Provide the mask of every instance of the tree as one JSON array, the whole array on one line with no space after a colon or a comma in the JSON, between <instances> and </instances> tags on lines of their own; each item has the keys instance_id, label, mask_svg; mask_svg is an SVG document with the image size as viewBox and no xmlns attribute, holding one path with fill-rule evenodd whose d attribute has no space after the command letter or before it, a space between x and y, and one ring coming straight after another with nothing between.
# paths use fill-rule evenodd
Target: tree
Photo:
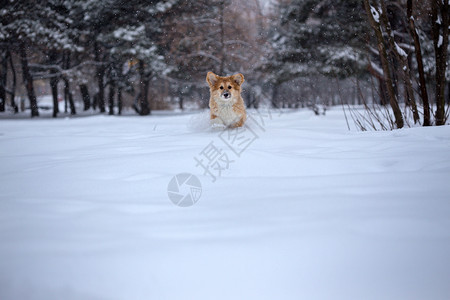
<instances>
[{"instance_id":1,"label":"tree","mask_svg":"<svg viewBox=\"0 0 450 300\"><path fill-rule=\"evenodd\" d=\"M402 128L404 124L402 113L399 106L398 101L394 87L394 83L392 77L392 72L391 67L389 63L387 51L385 41L380 23L380 18L383 13L369 3L369 0L364 0L364 6L371 26L375 34L377 42L378 50L380 58L383 71L383 75L387 90L391 107L393 111L397 128ZM386 23L383 24L386 26Z\"/></svg>"},{"instance_id":2,"label":"tree","mask_svg":"<svg viewBox=\"0 0 450 300\"><path fill-rule=\"evenodd\" d=\"M99 42L99 35L110 32L114 30L114 14L121 9L115 6L117 1L113 0L98 1L90 0L77 0L72 13L75 19L74 26L80 33L80 43L84 49L84 59L92 59L94 68L93 72L95 80L97 84L97 91L94 97L94 101L93 105L94 109L98 106L101 112L105 112L105 77L108 53L106 47ZM86 91L85 87L83 89L86 98Z\"/></svg>"},{"instance_id":3,"label":"tree","mask_svg":"<svg viewBox=\"0 0 450 300\"><path fill-rule=\"evenodd\" d=\"M32 117L39 115L36 96L34 89L32 72L30 68L29 57L30 53L36 51L43 49L71 49L75 48L72 38L68 29L72 21L67 15L61 14L60 6L71 5L66 2L61 3L57 0L34 1L30 0L24 1L2 1L2 9L0 13L1 24L0 29L0 35L3 45L18 52L20 57L23 79L30 103Z\"/></svg>"},{"instance_id":4,"label":"tree","mask_svg":"<svg viewBox=\"0 0 450 300\"><path fill-rule=\"evenodd\" d=\"M203 0L199 1L188 1L172 15L166 28L168 36L163 39L168 50L166 55L173 71L168 75L178 95L179 104L182 109L183 99L195 92L201 94L202 89L205 85L206 72L211 71L224 76L240 72L246 74L252 74L252 84L245 85L247 90L257 85L257 69L262 53L262 44L259 39L262 30L261 11L258 1L246 1L216 0L210 1ZM207 100L201 104L207 105Z\"/></svg>"},{"instance_id":5,"label":"tree","mask_svg":"<svg viewBox=\"0 0 450 300\"><path fill-rule=\"evenodd\" d=\"M163 76L167 69L164 59L164 52L160 44L161 37L165 20L169 15L174 7L181 0L158 0L148 1L134 0L130 1L110 0L101 2L85 0L85 4L79 8L84 13L83 20L80 20L81 27L86 33L86 43L94 53L94 59L97 65L96 75L98 84L98 91L97 98L101 113L105 111L105 89L109 84L110 113L112 112L111 105L116 88L118 97L125 86L118 84L128 75L119 70L130 61L137 61L136 67L130 70L135 71L139 81L139 101L135 107L140 115L148 115L151 111L148 99L148 91L150 80L156 76Z\"/></svg>"},{"instance_id":6,"label":"tree","mask_svg":"<svg viewBox=\"0 0 450 300\"><path fill-rule=\"evenodd\" d=\"M225 44L226 36L226 31L230 25L226 20L225 8L229 11L230 0L217 0L209 1L201 0L189 2L175 13L169 21L168 31L168 35L165 39L166 46L172 71L169 75L174 81L183 86L188 86L185 90L195 88L199 83L203 85L205 76L208 71L212 71L223 75L229 71L228 64L231 58L227 54L229 49ZM182 15L180 19L175 18L176 15Z\"/></svg>"},{"instance_id":7,"label":"tree","mask_svg":"<svg viewBox=\"0 0 450 300\"><path fill-rule=\"evenodd\" d=\"M436 110L436 125L445 125L447 118L445 111L445 83L446 79L445 76L448 62L447 61L449 26L449 1L436 1L431 1L432 11L432 35L434 44L436 72L435 70L436 90L435 94Z\"/></svg>"},{"instance_id":8,"label":"tree","mask_svg":"<svg viewBox=\"0 0 450 300\"><path fill-rule=\"evenodd\" d=\"M367 27L366 23L360 13L360 2L355 0L350 1L312 0L294 0L289 2L283 1L279 2L279 7L281 18L276 18L271 35L272 52L263 68L270 74L270 81L274 87L274 97L276 96L277 86L292 79L304 76L310 76L319 74L331 77L344 78L364 73L367 65L364 54L365 50L363 37Z\"/></svg>"},{"instance_id":9,"label":"tree","mask_svg":"<svg viewBox=\"0 0 450 300\"><path fill-rule=\"evenodd\" d=\"M445 113L445 89L448 48L448 4L443 1L428 1L422 2L409 0L405 1L364 0L367 17L376 36L376 42L383 71L382 75L384 79L398 128L402 112L398 104L400 93L398 89L400 84L398 77L402 79L405 90L405 103L411 106L415 123L421 121L415 99L415 83L418 82L418 95L423 105L423 125L428 126L432 124L427 88L427 82L435 78L434 92L436 99L435 103L437 108L435 116L436 125L445 124L447 117Z\"/></svg>"},{"instance_id":10,"label":"tree","mask_svg":"<svg viewBox=\"0 0 450 300\"><path fill-rule=\"evenodd\" d=\"M16 77L14 65L12 63L12 56L8 46L6 45L0 48L0 112L5 111L6 102L8 93L11 97L11 105L16 113L18 112L18 108L15 104L14 98L15 96ZM13 84L12 88L8 89L8 65L9 63L13 78Z\"/></svg>"},{"instance_id":11,"label":"tree","mask_svg":"<svg viewBox=\"0 0 450 300\"><path fill-rule=\"evenodd\" d=\"M409 20L409 32L413 39L414 43L414 48L415 56L417 63L417 67L419 78L419 83L420 95L422 100L423 106L423 126L431 126L430 106L428 98L428 94L426 84L424 68L423 64L422 49L421 44L416 25L415 17L413 13L413 0L407 0L407 20Z\"/></svg>"}]
</instances>

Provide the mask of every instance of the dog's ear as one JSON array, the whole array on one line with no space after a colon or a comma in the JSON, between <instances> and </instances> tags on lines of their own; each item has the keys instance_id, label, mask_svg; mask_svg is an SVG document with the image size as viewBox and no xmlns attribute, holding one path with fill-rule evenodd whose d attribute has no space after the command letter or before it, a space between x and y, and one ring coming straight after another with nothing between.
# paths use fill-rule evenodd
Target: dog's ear
<instances>
[{"instance_id":1,"label":"dog's ear","mask_svg":"<svg viewBox=\"0 0 450 300\"><path fill-rule=\"evenodd\" d=\"M233 75L232 78L236 84L241 85L242 85L242 84L245 80L244 81L244 76L240 73Z\"/></svg>"},{"instance_id":2,"label":"dog's ear","mask_svg":"<svg viewBox=\"0 0 450 300\"><path fill-rule=\"evenodd\" d=\"M218 76L212 72L208 72L207 75L206 80L211 87L214 86L218 79Z\"/></svg>"}]
</instances>

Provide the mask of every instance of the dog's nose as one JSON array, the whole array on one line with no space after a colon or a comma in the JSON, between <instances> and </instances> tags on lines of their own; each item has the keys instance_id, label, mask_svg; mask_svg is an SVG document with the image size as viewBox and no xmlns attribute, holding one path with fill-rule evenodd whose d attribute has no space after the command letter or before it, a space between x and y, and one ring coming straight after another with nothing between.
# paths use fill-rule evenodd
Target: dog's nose
<instances>
[{"instance_id":1,"label":"dog's nose","mask_svg":"<svg viewBox=\"0 0 450 300\"><path fill-rule=\"evenodd\" d=\"M226 98L228 98L230 96L228 92L226 92L222 95Z\"/></svg>"}]
</instances>

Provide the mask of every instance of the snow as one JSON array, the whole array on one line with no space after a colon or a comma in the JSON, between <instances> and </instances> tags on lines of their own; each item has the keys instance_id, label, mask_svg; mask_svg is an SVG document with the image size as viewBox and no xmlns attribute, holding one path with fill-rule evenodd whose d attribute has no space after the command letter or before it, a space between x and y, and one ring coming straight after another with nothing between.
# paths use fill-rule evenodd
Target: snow
<instances>
[{"instance_id":1,"label":"snow","mask_svg":"<svg viewBox=\"0 0 450 300\"><path fill-rule=\"evenodd\" d=\"M442 46L443 42L443 36L441 35L439 35L438 44L437 42L437 47L440 48Z\"/></svg>"},{"instance_id":2,"label":"snow","mask_svg":"<svg viewBox=\"0 0 450 300\"><path fill-rule=\"evenodd\" d=\"M343 46L339 47L319 47L318 49L321 54L326 56L327 58L327 64L332 64L334 60L335 61L354 62L359 62L363 61L361 53L360 53L353 48L348 46Z\"/></svg>"},{"instance_id":3,"label":"snow","mask_svg":"<svg viewBox=\"0 0 450 300\"><path fill-rule=\"evenodd\" d=\"M373 62L370 62L370 64L371 68L375 70L379 75L383 76L384 72L383 69L378 66L379 65Z\"/></svg>"},{"instance_id":4,"label":"snow","mask_svg":"<svg viewBox=\"0 0 450 300\"><path fill-rule=\"evenodd\" d=\"M233 132L208 129L207 112L198 114L159 114L149 117L132 117L97 116L68 119L1 120L0 135L0 299L113 299L450 299L450 293L450 185L450 126L403 129L390 132L348 132L341 108L327 110L327 116L315 117L312 111L250 113L249 126L258 136L237 156L221 139ZM168 199L167 186L174 175L185 172L196 175L202 183L201 199L191 207L178 207ZM234 162L214 180L196 165L195 159L212 142Z\"/></svg>"},{"instance_id":5,"label":"snow","mask_svg":"<svg viewBox=\"0 0 450 300\"><path fill-rule=\"evenodd\" d=\"M121 39L125 41L131 42L136 40L145 33L145 27L146 26L142 25L137 27L128 26L125 28L119 28L115 30L112 34L116 39Z\"/></svg>"},{"instance_id":6,"label":"snow","mask_svg":"<svg viewBox=\"0 0 450 300\"><path fill-rule=\"evenodd\" d=\"M442 25L440 24L442 24L441 17L442 16L438 15L436 20L436 24Z\"/></svg>"},{"instance_id":7,"label":"snow","mask_svg":"<svg viewBox=\"0 0 450 300\"><path fill-rule=\"evenodd\" d=\"M38 96L37 99L37 103L39 108L47 110L53 110L53 99L52 95L44 95L42 96ZM64 110L65 103L64 103L61 98L60 101L58 103L58 108L60 112L63 112ZM30 105L28 99L27 100L27 106L29 106Z\"/></svg>"},{"instance_id":8,"label":"snow","mask_svg":"<svg viewBox=\"0 0 450 300\"><path fill-rule=\"evenodd\" d=\"M379 20L380 14L376 8L372 6L370 6L371 12L375 22L378 23L379 23Z\"/></svg>"},{"instance_id":9,"label":"snow","mask_svg":"<svg viewBox=\"0 0 450 300\"><path fill-rule=\"evenodd\" d=\"M399 55L405 58L409 57L408 56L404 50L395 42L395 46L396 50L397 51Z\"/></svg>"}]
</instances>

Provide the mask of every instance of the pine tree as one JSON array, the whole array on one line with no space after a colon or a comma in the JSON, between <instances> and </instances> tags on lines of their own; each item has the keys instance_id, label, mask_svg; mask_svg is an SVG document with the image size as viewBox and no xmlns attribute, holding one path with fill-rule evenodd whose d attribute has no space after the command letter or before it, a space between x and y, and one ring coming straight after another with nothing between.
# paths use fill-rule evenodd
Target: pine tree
<instances>
[{"instance_id":1,"label":"pine tree","mask_svg":"<svg viewBox=\"0 0 450 300\"><path fill-rule=\"evenodd\" d=\"M281 7L281 16L279 28L272 36L273 48L278 50L277 62L293 64L286 70L296 76L303 74L320 74L331 76L347 77L358 73L365 69L366 65L364 57L364 33L367 28L365 20L362 18L360 1L343 1L295 0L288 5Z\"/></svg>"},{"instance_id":2,"label":"pine tree","mask_svg":"<svg viewBox=\"0 0 450 300\"><path fill-rule=\"evenodd\" d=\"M255 20L258 16L258 2L250 1L237 5L235 1L227 0L202 0L198 1L183 1L184 5L178 7L166 28L167 32L166 43L168 50L168 58L172 71L169 75L175 89L179 95L180 109L183 105L183 99L188 95L192 95L195 91L202 96L202 89L205 85L206 72L211 71L223 76L240 72L246 74L254 74L251 78L255 81L256 75L255 69L259 62L262 47L257 42L260 28L254 29L258 25ZM207 105L207 101L203 101L202 105ZM252 85L246 85L247 89ZM246 9L242 9L243 5Z\"/></svg>"},{"instance_id":3,"label":"pine tree","mask_svg":"<svg viewBox=\"0 0 450 300\"><path fill-rule=\"evenodd\" d=\"M272 54L267 58L263 69L270 74L269 81L273 86L273 105L277 105L275 100L278 87L281 83L303 76L311 76L319 74L332 77L344 78L365 72L367 64L365 57L364 33L367 29L367 25L361 14L361 1L353 0L349 1L343 0L334 1L330 0L294 0L290 2L280 1L279 7L281 18L277 18L271 33L271 42Z\"/></svg>"},{"instance_id":4,"label":"pine tree","mask_svg":"<svg viewBox=\"0 0 450 300\"><path fill-rule=\"evenodd\" d=\"M72 50L76 47L73 42L73 37L68 29L73 21L66 15L60 12L63 7L67 11L71 8L63 6L70 5L67 1L50 0L40 1L25 0L23 1L2 1L2 8L0 11L0 37L2 41L2 46L10 50L19 53L21 64L23 79L30 103L32 117L39 115L36 96L34 89L32 72L30 68L29 57L30 53L39 51L43 49L61 49Z\"/></svg>"},{"instance_id":5,"label":"pine tree","mask_svg":"<svg viewBox=\"0 0 450 300\"><path fill-rule=\"evenodd\" d=\"M133 0L129 1L111 0L104 1L80 0L84 4L79 6L78 27L84 32L86 49L90 49L96 63L96 75L98 86L98 92L96 98L101 112L106 112L105 89L109 84L110 114L114 93L120 98L122 90L128 87L123 84L129 82L130 75L120 70L127 64L134 67L126 72L135 72L139 81L138 103L134 106L140 115L150 115L150 106L148 100L148 91L151 80L157 76L163 76L167 69L164 57L164 52L160 42L165 20L169 15L179 0L155 0L151 1Z\"/></svg>"}]
</instances>

